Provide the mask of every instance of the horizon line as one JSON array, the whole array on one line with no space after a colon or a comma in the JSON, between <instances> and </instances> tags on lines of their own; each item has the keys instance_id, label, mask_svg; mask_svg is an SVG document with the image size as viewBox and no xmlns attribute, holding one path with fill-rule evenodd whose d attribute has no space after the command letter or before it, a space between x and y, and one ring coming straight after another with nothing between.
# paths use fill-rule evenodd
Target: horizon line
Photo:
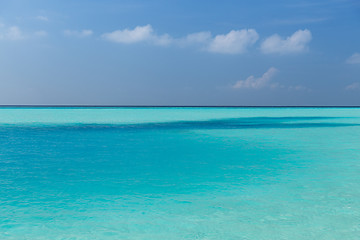
<instances>
[{"instance_id":1,"label":"horizon line","mask_svg":"<svg viewBox=\"0 0 360 240\"><path fill-rule=\"evenodd\" d=\"M38 108L67 108L65 107L72 108L360 108L360 105L86 105L70 104L66 105L62 104L49 104L21 105L16 104L12 105L10 104L2 105L0 103L0 107L14 107L33 108L31 107Z\"/></svg>"}]
</instances>

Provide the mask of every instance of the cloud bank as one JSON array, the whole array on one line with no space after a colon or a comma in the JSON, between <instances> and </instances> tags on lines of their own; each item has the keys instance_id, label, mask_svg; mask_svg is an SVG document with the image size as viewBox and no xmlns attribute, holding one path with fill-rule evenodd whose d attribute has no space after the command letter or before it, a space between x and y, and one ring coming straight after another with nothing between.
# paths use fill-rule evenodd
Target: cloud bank
<instances>
[{"instance_id":1,"label":"cloud bank","mask_svg":"<svg viewBox=\"0 0 360 240\"><path fill-rule=\"evenodd\" d=\"M297 31L293 34L285 39L281 38L279 35L275 34L265 39L263 43L261 44L261 48L262 52L266 54L273 53L287 54L290 53L298 53L306 51L308 48L308 44L311 40L312 39L312 35L310 31L306 29L304 30L299 30Z\"/></svg>"},{"instance_id":2,"label":"cloud bank","mask_svg":"<svg viewBox=\"0 0 360 240\"><path fill-rule=\"evenodd\" d=\"M254 29L233 30L226 34L215 35L214 38L210 32L199 32L190 34L182 38L174 38L167 34L159 35L155 33L151 25L148 25L142 26L138 26L132 29L115 30L115 31L103 34L102 38L108 41L123 44L130 44L144 42L150 43L156 45L168 45L172 44L184 46L184 45L201 44L203 50L216 53L229 54L239 54L245 52L247 48L254 44L258 40L259 36Z\"/></svg>"},{"instance_id":3,"label":"cloud bank","mask_svg":"<svg viewBox=\"0 0 360 240\"><path fill-rule=\"evenodd\" d=\"M195 46L201 50L213 53L234 55L243 53L250 49L259 39L259 35L255 29L248 29L232 30L224 34L213 35L210 31L195 32L182 37L175 38L166 33L164 34L157 34L151 25L149 24L142 26L137 26L131 29L127 28L102 34L101 38L108 41L120 44L126 44L145 43L162 46L174 45L179 46ZM276 34L269 37L264 40L261 45L261 51L266 54L273 53L279 53L283 54L290 53L299 53L308 50L308 44L312 38L311 32L306 29L297 31L285 39ZM24 39L25 36L18 26L7 26L0 23L0 39L15 40ZM93 31L89 29L79 30L67 30L62 31L65 36L83 38L93 36ZM356 64L360 63L360 54L355 52L346 62L350 64ZM44 31L37 31L26 35L28 36L42 37L47 36L48 33ZM36 16L37 20L48 21L47 17L43 16Z\"/></svg>"},{"instance_id":4,"label":"cloud bank","mask_svg":"<svg viewBox=\"0 0 360 240\"><path fill-rule=\"evenodd\" d=\"M105 33L102 36L103 39L109 41L122 44L131 44L145 42L156 45L170 45L170 44L182 46L196 45L201 47L202 50L214 53L227 54L241 54L245 52L258 41L259 35L255 29L250 29L232 30L225 34L221 34L213 36L210 31L205 31L193 33L181 38L175 38L167 34L160 35L155 32L150 24L142 26L137 26L132 29L128 28L111 32ZM273 53L278 53L283 54L304 52L308 49L308 45L312 38L312 34L308 29L297 31L287 38L283 38L276 34L269 37L264 40L261 45L261 51L266 54Z\"/></svg>"}]
</instances>

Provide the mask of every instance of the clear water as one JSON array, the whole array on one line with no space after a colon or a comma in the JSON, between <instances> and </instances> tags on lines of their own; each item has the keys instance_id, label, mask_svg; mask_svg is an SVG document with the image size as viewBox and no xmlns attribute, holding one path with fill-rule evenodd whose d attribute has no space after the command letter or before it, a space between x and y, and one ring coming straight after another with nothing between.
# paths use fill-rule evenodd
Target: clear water
<instances>
[{"instance_id":1,"label":"clear water","mask_svg":"<svg viewBox=\"0 0 360 240\"><path fill-rule=\"evenodd\" d=\"M0 108L0 239L226 239L360 239L360 109L356 108Z\"/></svg>"}]
</instances>

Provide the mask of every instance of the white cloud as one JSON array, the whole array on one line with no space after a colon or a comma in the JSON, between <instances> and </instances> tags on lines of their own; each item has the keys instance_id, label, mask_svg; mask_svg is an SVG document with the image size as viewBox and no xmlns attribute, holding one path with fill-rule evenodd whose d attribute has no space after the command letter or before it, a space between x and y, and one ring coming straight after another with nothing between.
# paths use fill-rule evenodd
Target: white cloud
<instances>
[{"instance_id":1,"label":"white cloud","mask_svg":"<svg viewBox=\"0 0 360 240\"><path fill-rule=\"evenodd\" d=\"M346 90L353 90L360 89L360 83L359 82L355 82L345 87Z\"/></svg>"},{"instance_id":2,"label":"white cloud","mask_svg":"<svg viewBox=\"0 0 360 240\"><path fill-rule=\"evenodd\" d=\"M92 30L83 30L79 31L73 30L65 30L64 33L67 36L84 37L92 36L93 32Z\"/></svg>"},{"instance_id":3,"label":"white cloud","mask_svg":"<svg viewBox=\"0 0 360 240\"><path fill-rule=\"evenodd\" d=\"M150 40L156 45L163 45L163 46L171 44L173 41L172 37L171 36L167 34L164 34L159 36L157 35L152 35L152 38Z\"/></svg>"},{"instance_id":4,"label":"white cloud","mask_svg":"<svg viewBox=\"0 0 360 240\"><path fill-rule=\"evenodd\" d=\"M360 55L359 53L355 53L347 59L346 63L351 64L360 64Z\"/></svg>"},{"instance_id":5,"label":"white cloud","mask_svg":"<svg viewBox=\"0 0 360 240\"><path fill-rule=\"evenodd\" d=\"M117 30L110 33L107 33L103 34L103 38L107 40L119 43L131 43L140 42L146 40L147 40L151 37L153 30L150 24L145 26L138 26L136 27L132 30L127 29L121 30Z\"/></svg>"},{"instance_id":6,"label":"white cloud","mask_svg":"<svg viewBox=\"0 0 360 240\"><path fill-rule=\"evenodd\" d=\"M255 89L259 89L261 88L274 86L274 88L277 84L274 85L270 84L270 82L273 77L278 71L276 68L272 67L270 68L269 68L267 72L264 73L261 77L255 78L253 75L248 77L246 80L241 80L235 83L232 87L236 89L250 88Z\"/></svg>"},{"instance_id":7,"label":"white cloud","mask_svg":"<svg viewBox=\"0 0 360 240\"><path fill-rule=\"evenodd\" d=\"M172 38L167 34L161 35L156 35L153 30L152 26L148 24L149 25L142 26L138 26L133 29L130 29L118 30L108 33L103 34L102 37L107 40L110 41L118 43L128 44L142 42L150 42L157 45L167 45L171 43L172 42Z\"/></svg>"},{"instance_id":8,"label":"white cloud","mask_svg":"<svg viewBox=\"0 0 360 240\"><path fill-rule=\"evenodd\" d=\"M6 25L2 25L0 31L0 39L11 40L20 40L25 38L24 34L22 32L19 27L15 26L7 27L4 26Z\"/></svg>"},{"instance_id":9,"label":"white cloud","mask_svg":"<svg viewBox=\"0 0 360 240\"><path fill-rule=\"evenodd\" d=\"M255 30L253 29L245 29L241 30L233 30L228 33L229 34L222 35L218 35L213 39L211 41L207 49L208 51L213 52L227 54L236 54L243 53L248 47L252 45L258 40L259 36Z\"/></svg>"},{"instance_id":10,"label":"white cloud","mask_svg":"<svg viewBox=\"0 0 360 240\"><path fill-rule=\"evenodd\" d=\"M46 16L42 16L40 15L36 17L37 20L44 21L48 21L48 18Z\"/></svg>"},{"instance_id":11,"label":"white cloud","mask_svg":"<svg viewBox=\"0 0 360 240\"><path fill-rule=\"evenodd\" d=\"M280 36L276 34L269 37L261 44L261 50L265 53L280 53L284 54L289 53L299 53L307 50L308 48L307 44L311 41L312 37L311 33L309 30L305 29L306 30L300 30L296 31L293 35L290 36L285 39L281 38Z\"/></svg>"}]
</instances>

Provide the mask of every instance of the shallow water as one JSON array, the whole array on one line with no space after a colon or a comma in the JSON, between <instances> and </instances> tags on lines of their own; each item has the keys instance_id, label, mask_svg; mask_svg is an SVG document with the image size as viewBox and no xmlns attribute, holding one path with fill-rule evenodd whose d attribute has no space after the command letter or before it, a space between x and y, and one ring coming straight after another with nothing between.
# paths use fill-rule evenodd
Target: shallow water
<instances>
[{"instance_id":1,"label":"shallow water","mask_svg":"<svg viewBox=\"0 0 360 240\"><path fill-rule=\"evenodd\" d=\"M295 239L360 239L360 108L0 108L0 239Z\"/></svg>"}]
</instances>

